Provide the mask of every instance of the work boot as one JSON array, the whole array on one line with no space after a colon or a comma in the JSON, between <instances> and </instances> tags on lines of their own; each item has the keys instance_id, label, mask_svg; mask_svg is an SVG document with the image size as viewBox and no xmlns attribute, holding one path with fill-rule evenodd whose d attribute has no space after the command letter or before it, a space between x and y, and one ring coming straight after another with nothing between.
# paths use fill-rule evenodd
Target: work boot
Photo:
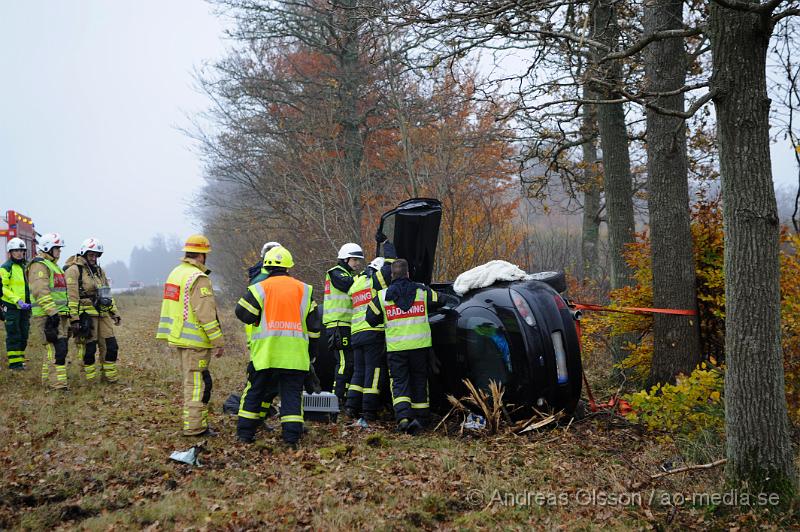
<instances>
[{"instance_id":1,"label":"work boot","mask_svg":"<svg viewBox=\"0 0 800 532\"><path fill-rule=\"evenodd\" d=\"M184 434L184 436L191 437L215 437L219 436L219 432L218 432L210 427L207 427L203 432L196 434L192 434L190 435Z\"/></svg>"},{"instance_id":2,"label":"work boot","mask_svg":"<svg viewBox=\"0 0 800 532\"><path fill-rule=\"evenodd\" d=\"M237 440L242 443L247 444L251 444L255 443L255 438L252 436L245 436L243 435L237 434Z\"/></svg>"},{"instance_id":3,"label":"work boot","mask_svg":"<svg viewBox=\"0 0 800 532\"><path fill-rule=\"evenodd\" d=\"M350 407L346 407L343 409L343 413L346 418L350 420L354 420L358 418L358 413L354 408Z\"/></svg>"},{"instance_id":4,"label":"work boot","mask_svg":"<svg viewBox=\"0 0 800 532\"><path fill-rule=\"evenodd\" d=\"M402 418L398 423L396 431L398 432L404 433L408 431L407 430L410 423L410 420L406 418Z\"/></svg>"},{"instance_id":5,"label":"work boot","mask_svg":"<svg viewBox=\"0 0 800 532\"><path fill-rule=\"evenodd\" d=\"M414 419L406 426L405 432L411 435L415 435L422 431L423 428L419 421Z\"/></svg>"},{"instance_id":6,"label":"work boot","mask_svg":"<svg viewBox=\"0 0 800 532\"><path fill-rule=\"evenodd\" d=\"M9 369L15 371L24 371L27 369L24 365L23 363L16 363L9 365Z\"/></svg>"}]
</instances>

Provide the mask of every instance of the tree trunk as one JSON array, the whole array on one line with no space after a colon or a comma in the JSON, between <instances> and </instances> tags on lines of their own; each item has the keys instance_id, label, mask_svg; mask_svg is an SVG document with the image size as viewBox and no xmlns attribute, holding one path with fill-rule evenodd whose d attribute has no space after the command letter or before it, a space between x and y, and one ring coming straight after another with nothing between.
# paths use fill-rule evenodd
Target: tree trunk
<instances>
[{"instance_id":1,"label":"tree trunk","mask_svg":"<svg viewBox=\"0 0 800 532\"><path fill-rule=\"evenodd\" d=\"M597 122L601 143L604 179L603 184L606 208L611 269L611 288L617 289L631 284L631 271L624 258L626 246L634 241L634 231L635 227L632 196L633 192L627 132L624 109L622 103L597 104ZM592 37L603 43L611 50L617 49L619 44L619 30L614 0L595 0L592 4ZM616 89L621 82L621 66L619 61L609 61L599 64L599 58L606 52L595 50L595 66L589 73L597 76L602 82L591 88L600 100L616 100L622 98ZM612 355L615 363L619 363L624 357L624 345L634 340L628 335L614 337L612 341Z\"/></svg>"},{"instance_id":2,"label":"tree trunk","mask_svg":"<svg viewBox=\"0 0 800 532\"><path fill-rule=\"evenodd\" d=\"M350 227L346 231L354 242L359 242L363 208L361 164L363 159L364 145L361 130L361 116L359 112L359 99L364 79L360 64L359 34L363 13L355 0L341 0L336 4L342 21L340 30L342 42L339 59L341 76L338 95L339 103L340 144L343 154L343 180L347 186L345 201L349 202Z\"/></svg>"},{"instance_id":3,"label":"tree trunk","mask_svg":"<svg viewBox=\"0 0 800 532\"><path fill-rule=\"evenodd\" d=\"M611 284L614 289L629 285L631 281L631 271L624 259L625 246L634 240L633 232L635 228L632 195L632 180L628 147L628 139L623 105L619 103L597 105L597 120L601 143L604 179L604 187L608 225L611 262ZM592 16L593 38L605 44L612 50L618 48L619 38L619 29L613 0L597 0L593 3ZM599 84L592 90L600 99L607 100L619 99L620 95L614 87L620 85L621 69L620 61L609 61L595 67L594 73L606 83ZM594 52L598 56L605 52L598 50Z\"/></svg>"},{"instance_id":4,"label":"tree trunk","mask_svg":"<svg viewBox=\"0 0 800 532\"><path fill-rule=\"evenodd\" d=\"M746 486L749 492L763 491L790 495L794 490L796 479L789 434L780 330L779 222L771 172L769 145L769 101L766 88L766 56L771 30L769 16L730 10L711 2L709 24L713 60L712 87L716 112L721 172L725 246L726 350L725 406L726 412L727 463L726 474L734 486Z\"/></svg>"},{"instance_id":5,"label":"tree trunk","mask_svg":"<svg viewBox=\"0 0 800 532\"><path fill-rule=\"evenodd\" d=\"M597 132L597 127L594 106L590 105L585 105L582 110L582 134L584 138L590 139L582 144L582 155L584 167L583 176L584 181L583 185L584 203L582 226L581 256L582 274L583 279L596 279L599 271L598 256L600 218L600 204L602 188L598 168L598 157L595 137ZM584 88L584 95L588 97L589 91Z\"/></svg>"},{"instance_id":6,"label":"tree trunk","mask_svg":"<svg viewBox=\"0 0 800 532\"><path fill-rule=\"evenodd\" d=\"M647 162L649 193L648 202L650 219L653 296L653 303L656 308L667 308L696 310L696 284L690 225L686 128L684 119L665 115L648 108L647 113ZM680 316L655 314L653 330L654 350L648 385L673 381L678 373L689 374L700 361L699 324L696 316ZM664 92L677 90L685 84L687 60L682 37L653 42L647 47L644 54L646 80L649 91ZM682 28L682 0L650 0L644 7L644 23L645 33ZM653 102L661 108L684 111L684 97L682 93L677 95L656 98Z\"/></svg>"}]
</instances>

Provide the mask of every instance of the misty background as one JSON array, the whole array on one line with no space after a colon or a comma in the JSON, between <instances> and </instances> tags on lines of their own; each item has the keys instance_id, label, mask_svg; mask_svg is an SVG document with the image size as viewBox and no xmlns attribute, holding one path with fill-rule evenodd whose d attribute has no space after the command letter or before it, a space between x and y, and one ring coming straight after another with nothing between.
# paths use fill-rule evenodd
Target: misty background
<instances>
[{"instance_id":1,"label":"misty background","mask_svg":"<svg viewBox=\"0 0 800 532\"><path fill-rule=\"evenodd\" d=\"M58 231L67 240L64 256L75 254L81 241L91 236L102 240L106 250L101 262L118 288L136 280L150 285L161 282L179 255L180 240L201 228L195 198L204 184L202 163L194 141L183 131L204 123L202 115L212 104L196 87L195 72L224 56L226 21L213 13L212 6L202 0L138 0L134 2L99 0L6 2L0 2L0 68L5 74L0 89L0 180L3 192L0 211L12 209L32 217L39 233ZM778 139L772 147L772 164L782 212L796 189L797 173L789 141ZM262 242L253 242L253 249L259 249Z\"/></svg>"}]
</instances>

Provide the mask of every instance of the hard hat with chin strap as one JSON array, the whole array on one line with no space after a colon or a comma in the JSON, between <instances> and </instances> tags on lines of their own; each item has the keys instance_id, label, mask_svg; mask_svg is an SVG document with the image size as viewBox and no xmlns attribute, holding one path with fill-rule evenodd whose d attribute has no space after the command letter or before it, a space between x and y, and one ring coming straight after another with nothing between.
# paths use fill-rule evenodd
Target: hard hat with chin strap
<instances>
[{"instance_id":1,"label":"hard hat with chin strap","mask_svg":"<svg viewBox=\"0 0 800 532\"><path fill-rule=\"evenodd\" d=\"M210 241L204 236L200 234L195 234L188 237L182 249L183 252L199 253L206 254L211 252Z\"/></svg>"},{"instance_id":2,"label":"hard hat with chin strap","mask_svg":"<svg viewBox=\"0 0 800 532\"><path fill-rule=\"evenodd\" d=\"M6 248L9 253L16 250L26 250L27 246L23 240L19 238L13 238L8 241Z\"/></svg>"},{"instance_id":3,"label":"hard hat with chin strap","mask_svg":"<svg viewBox=\"0 0 800 532\"><path fill-rule=\"evenodd\" d=\"M65 246L65 242L59 233L47 233L40 238L38 246L43 252L48 253L55 247L61 248Z\"/></svg>"},{"instance_id":4,"label":"hard hat with chin strap","mask_svg":"<svg viewBox=\"0 0 800 532\"><path fill-rule=\"evenodd\" d=\"M355 258L364 259L364 254L362 248L358 244L352 243L345 243L340 249L338 253L338 259L344 259Z\"/></svg>"},{"instance_id":5,"label":"hard hat with chin strap","mask_svg":"<svg viewBox=\"0 0 800 532\"><path fill-rule=\"evenodd\" d=\"M294 266L293 258L290 252L281 245L274 247L266 252L263 263L264 267L278 267L290 269Z\"/></svg>"},{"instance_id":6,"label":"hard hat with chin strap","mask_svg":"<svg viewBox=\"0 0 800 532\"><path fill-rule=\"evenodd\" d=\"M99 239L93 238L88 238L82 242L81 246L79 249L78 255L82 256L91 251L102 255L104 248L102 243Z\"/></svg>"}]
</instances>

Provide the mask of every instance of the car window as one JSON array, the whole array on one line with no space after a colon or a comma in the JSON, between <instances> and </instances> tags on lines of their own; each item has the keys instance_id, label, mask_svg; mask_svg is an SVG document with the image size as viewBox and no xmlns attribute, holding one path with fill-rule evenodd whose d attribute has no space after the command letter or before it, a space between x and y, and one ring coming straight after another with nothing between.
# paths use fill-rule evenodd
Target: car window
<instances>
[{"instance_id":1,"label":"car window","mask_svg":"<svg viewBox=\"0 0 800 532\"><path fill-rule=\"evenodd\" d=\"M477 387L488 390L489 382L493 380L505 386L508 382L513 369L510 344L499 322L487 311L480 316L463 316L459 323L459 341L466 359L469 378Z\"/></svg>"}]
</instances>

